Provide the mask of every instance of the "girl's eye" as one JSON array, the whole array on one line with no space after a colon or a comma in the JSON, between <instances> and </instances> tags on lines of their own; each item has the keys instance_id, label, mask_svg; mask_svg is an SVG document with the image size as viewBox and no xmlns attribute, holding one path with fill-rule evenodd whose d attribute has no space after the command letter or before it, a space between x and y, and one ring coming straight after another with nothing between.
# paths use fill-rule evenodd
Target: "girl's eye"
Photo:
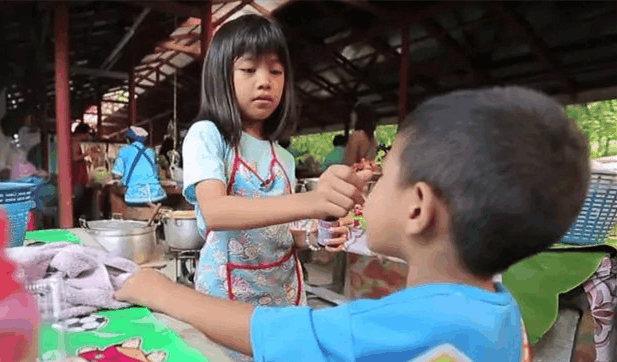
<instances>
[{"instance_id":1,"label":"girl's eye","mask_svg":"<svg viewBox=\"0 0 617 362\"><path fill-rule=\"evenodd\" d=\"M276 75L282 75L283 73L283 71L279 69L273 69L269 72L271 72L271 74Z\"/></svg>"},{"instance_id":2,"label":"girl's eye","mask_svg":"<svg viewBox=\"0 0 617 362\"><path fill-rule=\"evenodd\" d=\"M240 68L240 70L246 73L252 74L255 73L256 69L254 68Z\"/></svg>"}]
</instances>

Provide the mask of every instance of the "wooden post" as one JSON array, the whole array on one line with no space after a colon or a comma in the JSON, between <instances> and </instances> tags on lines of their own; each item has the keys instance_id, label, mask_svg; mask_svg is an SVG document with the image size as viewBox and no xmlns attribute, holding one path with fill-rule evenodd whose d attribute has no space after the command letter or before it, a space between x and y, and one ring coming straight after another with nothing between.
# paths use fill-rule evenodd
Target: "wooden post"
<instances>
[{"instance_id":1,"label":"wooden post","mask_svg":"<svg viewBox=\"0 0 617 362\"><path fill-rule=\"evenodd\" d=\"M205 59L205 57L210 39L211 39L211 19L212 13L211 9L212 5L212 1L208 0L201 8L201 29L200 40L201 60Z\"/></svg>"},{"instance_id":2,"label":"wooden post","mask_svg":"<svg viewBox=\"0 0 617 362\"><path fill-rule=\"evenodd\" d=\"M97 139L101 139L102 133L102 98L101 91L99 86L97 86Z\"/></svg>"},{"instance_id":3,"label":"wooden post","mask_svg":"<svg viewBox=\"0 0 617 362\"><path fill-rule=\"evenodd\" d=\"M409 66L410 62L409 55L410 42L409 37L409 25L404 25L401 30L401 47L399 83L399 124L403 121L408 112L408 94L409 72Z\"/></svg>"},{"instance_id":4,"label":"wooden post","mask_svg":"<svg viewBox=\"0 0 617 362\"><path fill-rule=\"evenodd\" d=\"M129 126L130 126L136 123L136 113L137 113L135 93L135 81L134 70L132 67L129 73L129 102L128 106L129 110L128 111L129 115L128 119L129 121Z\"/></svg>"},{"instance_id":5,"label":"wooden post","mask_svg":"<svg viewBox=\"0 0 617 362\"><path fill-rule=\"evenodd\" d=\"M54 25L55 39L55 85L56 127L58 154L58 180L59 202L59 223L61 228L69 228L73 227L73 213L72 192L71 163L70 108L69 69L69 40L68 36L69 22L69 12L67 2L62 1L55 4L55 21Z\"/></svg>"}]
</instances>

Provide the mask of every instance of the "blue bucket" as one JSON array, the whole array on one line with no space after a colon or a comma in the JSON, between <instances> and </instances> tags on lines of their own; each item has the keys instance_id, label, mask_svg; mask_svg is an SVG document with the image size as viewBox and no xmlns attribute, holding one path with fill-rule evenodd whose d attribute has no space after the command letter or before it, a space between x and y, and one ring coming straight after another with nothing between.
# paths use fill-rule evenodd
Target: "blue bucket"
<instances>
[{"instance_id":1,"label":"blue bucket","mask_svg":"<svg viewBox=\"0 0 617 362\"><path fill-rule=\"evenodd\" d=\"M576 220L562 239L561 243L580 245L587 245L602 244L614 226L617 219L617 175L613 174L595 172L591 174L590 183L587 195L582 208Z\"/></svg>"},{"instance_id":2,"label":"blue bucket","mask_svg":"<svg viewBox=\"0 0 617 362\"><path fill-rule=\"evenodd\" d=\"M0 208L4 209L7 215L9 222L10 235L9 242L9 247L22 246L24 241L27 225L29 211L36 206L32 198L33 191L35 184L20 183L0 182Z\"/></svg>"}]
</instances>

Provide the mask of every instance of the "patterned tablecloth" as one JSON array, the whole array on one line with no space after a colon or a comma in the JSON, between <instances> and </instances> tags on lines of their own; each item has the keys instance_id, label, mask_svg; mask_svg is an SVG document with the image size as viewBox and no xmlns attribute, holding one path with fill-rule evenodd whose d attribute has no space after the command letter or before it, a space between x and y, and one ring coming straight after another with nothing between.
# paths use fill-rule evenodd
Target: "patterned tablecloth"
<instances>
[{"instance_id":1,"label":"patterned tablecloth","mask_svg":"<svg viewBox=\"0 0 617 362\"><path fill-rule=\"evenodd\" d=\"M553 325L557 316L559 295L581 287L588 298L593 326L593 337L595 361L610 361L612 352L609 345L615 324L614 312L617 306L617 259L615 255L615 242L609 240L608 245L603 247L574 247L560 244L545 252L517 263L503 275L503 282L516 298L520 306L531 344L535 344ZM359 230L354 230L348 247L347 264L345 279L345 296L350 299L365 298L378 298L403 288L405 284L407 268L401 260L377 256L368 249L366 241L366 234Z\"/></svg>"}]
</instances>

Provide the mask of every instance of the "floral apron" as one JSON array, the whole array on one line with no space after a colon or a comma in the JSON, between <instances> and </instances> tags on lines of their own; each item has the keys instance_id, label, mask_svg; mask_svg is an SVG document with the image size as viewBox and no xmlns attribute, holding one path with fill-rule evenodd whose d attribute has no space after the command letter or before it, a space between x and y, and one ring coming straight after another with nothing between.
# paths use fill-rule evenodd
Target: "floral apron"
<instances>
[{"instance_id":1,"label":"floral apron","mask_svg":"<svg viewBox=\"0 0 617 362\"><path fill-rule=\"evenodd\" d=\"M306 298L302 282L302 273L288 224L280 224L257 229L222 231L207 231L206 242L201 251L195 284L198 291L211 295L232 300L238 300L256 305L282 306L306 304ZM268 179L264 179L242 158L237 147L234 151L233 165L228 179L227 194L253 198L278 196L291 193L291 184L284 168L278 160L271 143L271 160Z\"/></svg>"}]
</instances>

